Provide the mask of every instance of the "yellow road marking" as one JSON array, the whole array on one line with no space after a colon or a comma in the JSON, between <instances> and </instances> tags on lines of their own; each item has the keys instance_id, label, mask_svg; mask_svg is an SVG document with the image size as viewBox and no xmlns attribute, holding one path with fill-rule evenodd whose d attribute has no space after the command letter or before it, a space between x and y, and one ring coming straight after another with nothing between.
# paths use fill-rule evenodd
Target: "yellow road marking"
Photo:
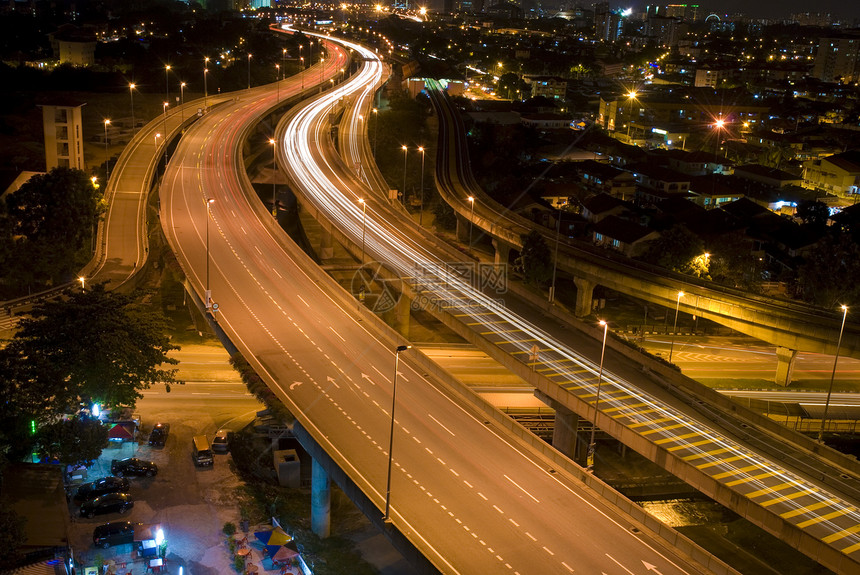
<instances>
[{"instance_id":1,"label":"yellow road marking","mask_svg":"<svg viewBox=\"0 0 860 575\"><path fill-rule=\"evenodd\" d=\"M776 474L776 470L740 479L730 482L726 483L726 486L734 486L765 478L770 477Z\"/></svg>"},{"instance_id":2,"label":"yellow road marking","mask_svg":"<svg viewBox=\"0 0 860 575\"><path fill-rule=\"evenodd\" d=\"M730 463L744 458L746 456L738 455L739 456L734 456L724 459L720 459L698 465L696 467L699 469L704 469L708 467L719 465L723 463Z\"/></svg>"},{"instance_id":3,"label":"yellow road marking","mask_svg":"<svg viewBox=\"0 0 860 575\"><path fill-rule=\"evenodd\" d=\"M654 429L647 430L640 433L642 436L661 432L679 428L688 426L685 422L676 423L676 424Z\"/></svg>"},{"instance_id":4,"label":"yellow road marking","mask_svg":"<svg viewBox=\"0 0 860 575\"><path fill-rule=\"evenodd\" d=\"M690 433L672 437L655 440L654 443L658 445L679 441L693 437L699 436L701 434L698 432L692 432ZM686 444L681 447L689 447L698 444ZM680 449L680 447L676 449Z\"/></svg>"},{"instance_id":5,"label":"yellow road marking","mask_svg":"<svg viewBox=\"0 0 860 575\"><path fill-rule=\"evenodd\" d=\"M860 523L848 528L823 538L824 543L830 543L838 540L860 531Z\"/></svg>"},{"instance_id":6,"label":"yellow road marking","mask_svg":"<svg viewBox=\"0 0 860 575\"><path fill-rule=\"evenodd\" d=\"M772 506L772 505L786 501L795 499L804 496L810 495L810 491L799 491L792 494L782 496L773 500L766 501L761 504L764 507ZM860 525L857 526L860 528Z\"/></svg>"},{"instance_id":7,"label":"yellow road marking","mask_svg":"<svg viewBox=\"0 0 860 575\"><path fill-rule=\"evenodd\" d=\"M641 403L634 404L627 406L622 406L610 408L610 409L605 411L610 411L626 409L633 409L637 407L641 407L649 404L643 402Z\"/></svg>"},{"instance_id":8,"label":"yellow road marking","mask_svg":"<svg viewBox=\"0 0 860 575\"><path fill-rule=\"evenodd\" d=\"M695 459L701 458L712 455L715 455L729 451L730 451L730 448L724 448L726 447L708 451L702 452L697 454L689 455L681 458L686 461L691 461ZM706 443L706 441L700 443Z\"/></svg>"},{"instance_id":9,"label":"yellow road marking","mask_svg":"<svg viewBox=\"0 0 860 575\"><path fill-rule=\"evenodd\" d=\"M832 512L812 518L797 524L797 527L804 528L850 513L852 510L851 506L843 509L836 510Z\"/></svg>"},{"instance_id":10,"label":"yellow road marking","mask_svg":"<svg viewBox=\"0 0 860 575\"><path fill-rule=\"evenodd\" d=\"M827 500L818 502L808 506L786 512L780 515L782 518L786 519L805 514L830 505L838 501L837 499L829 499Z\"/></svg>"},{"instance_id":11,"label":"yellow road marking","mask_svg":"<svg viewBox=\"0 0 860 575\"><path fill-rule=\"evenodd\" d=\"M511 340L496 342L495 343L500 346L503 345L521 343L525 343L539 341L535 338L529 338L531 339L517 340Z\"/></svg>"},{"instance_id":12,"label":"yellow road marking","mask_svg":"<svg viewBox=\"0 0 860 575\"><path fill-rule=\"evenodd\" d=\"M774 486L761 489L747 494L746 496L749 498L754 498L759 497L763 495L770 495L774 494L780 490L792 486L796 486L796 483L786 482Z\"/></svg>"},{"instance_id":13,"label":"yellow road marking","mask_svg":"<svg viewBox=\"0 0 860 575\"><path fill-rule=\"evenodd\" d=\"M670 417L660 418L655 420L645 421L632 424L629 427L633 428L650 424L656 424L674 420L674 418Z\"/></svg>"},{"instance_id":14,"label":"yellow road marking","mask_svg":"<svg viewBox=\"0 0 860 575\"><path fill-rule=\"evenodd\" d=\"M747 472L755 469L759 469L759 465L751 465L746 467L713 475L712 478L717 480Z\"/></svg>"},{"instance_id":15,"label":"yellow road marking","mask_svg":"<svg viewBox=\"0 0 860 575\"><path fill-rule=\"evenodd\" d=\"M714 441L710 439L705 439L698 441L684 444L667 448L667 451L677 451L683 449L694 447L711 443ZM684 438L693 437L699 435L698 433L692 433L680 437ZM664 442L661 440L655 443Z\"/></svg>"}]
</instances>

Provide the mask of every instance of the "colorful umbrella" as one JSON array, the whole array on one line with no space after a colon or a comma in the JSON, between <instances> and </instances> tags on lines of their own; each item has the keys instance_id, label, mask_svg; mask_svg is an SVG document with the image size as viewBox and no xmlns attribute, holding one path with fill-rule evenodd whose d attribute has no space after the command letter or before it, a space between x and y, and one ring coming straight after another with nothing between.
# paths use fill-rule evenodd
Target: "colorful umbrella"
<instances>
[{"instance_id":1,"label":"colorful umbrella","mask_svg":"<svg viewBox=\"0 0 860 575\"><path fill-rule=\"evenodd\" d=\"M299 555L298 552L285 546L281 546L271 557L273 561L277 562L281 562L286 561L293 558Z\"/></svg>"},{"instance_id":2,"label":"colorful umbrella","mask_svg":"<svg viewBox=\"0 0 860 575\"><path fill-rule=\"evenodd\" d=\"M268 531L255 532L255 537L267 546L280 546L291 540L291 538L281 527L277 527L272 530Z\"/></svg>"}]
</instances>

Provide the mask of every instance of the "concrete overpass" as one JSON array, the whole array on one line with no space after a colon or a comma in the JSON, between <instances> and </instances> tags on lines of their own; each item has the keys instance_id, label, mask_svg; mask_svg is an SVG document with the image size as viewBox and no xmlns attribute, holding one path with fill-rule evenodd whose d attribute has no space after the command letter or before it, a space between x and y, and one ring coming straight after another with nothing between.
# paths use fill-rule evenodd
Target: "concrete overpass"
<instances>
[{"instance_id":1,"label":"concrete overpass","mask_svg":"<svg viewBox=\"0 0 860 575\"><path fill-rule=\"evenodd\" d=\"M600 285L644 301L705 318L776 346L779 360L775 381L786 385L790 383L794 360L798 350L835 354L842 317L840 312L822 309L800 303L756 295L706 282L639 262L583 242L568 242L565 238L559 245L557 267L573 276L576 289L576 316L583 317L591 314L593 287ZM532 230L539 231L551 247L557 242L556 234L504 208L488 197L475 182L468 165L468 153L464 128L458 112L450 103L437 81L426 80L428 90L439 118L439 142L435 177L439 192L457 213L459 234L464 241L469 222L492 238L497 263L508 263L510 251L522 249L522 238ZM840 350L842 354L860 358L860 323L851 321L846 323ZM473 204L466 199L470 196L476 198Z\"/></svg>"}]
</instances>

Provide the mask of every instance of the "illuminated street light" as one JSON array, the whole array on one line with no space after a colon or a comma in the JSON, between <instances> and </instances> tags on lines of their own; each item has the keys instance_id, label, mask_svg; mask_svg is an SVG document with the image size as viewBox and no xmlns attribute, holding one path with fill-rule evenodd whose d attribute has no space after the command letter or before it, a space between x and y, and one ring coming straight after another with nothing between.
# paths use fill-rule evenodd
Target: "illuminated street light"
<instances>
[{"instance_id":1,"label":"illuminated street light","mask_svg":"<svg viewBox=\"0 0 860 575\"><path fill-rule=\"evenodd\" d=\"M627 126L627 136L629 141L630 133L630 129L632 121L632 108L633 102L637 97L637 92L632 90L627 94L629 106L629 110Z\"/></svg>"},{"instance_id":2,"label":"illuminated street light","mask_svg":"<svg viewBox=\"0 0 860 575\"><path fill-rule=\"evenodd\" d=\"M677 327L677 323L679 310L680 300L685 294L681 290L677 294L676 310L673 327L673 331L670 346L669 362L671 363L672 359L675 336L676 331Z\"/></svg>"},{"instance_id":3,"label":"illuminated street light","mask_svg":"<svg viewBox=\"0 0 860 575\"><path fill-rule=\"evenodd\" d=\"M822 417L821 425L818 434L818 443L822 443L825 426L830 403L836 370L840 351L844 328L847 316L848 307L845 305L841 305L841 309L843 312L843 316L839 334L836 352L834 359L832 371L824 410Z\"/></svg>"},{"instance_id":4,"label":"illuminated street light","mask_svg":"<svg viewBox=\"0 0 860 575\"><path fill-rule=\"evenodd\" d=\"M163 128L165 136L164 161L164 166L166 171L167 163L167 147L166 143L167 137L166 123L167 111L169 106L169 102L165 101L163 104Z\"/></svg>"},{"instance_id":5,"label":"illuminated street light","mask_svg":"<svg viewBox=\"0 0 860 575\"><path fill-rule=\"evenodd\" d=\"M211 207L215 200L214 198L209 198L206 202L207 215L206 224L206 281L204 298L205 300L205 307L208 311L211 306L210 272L210 252L209 229L209 221L211 217Z\"/></svg>"},{"instance_id":6,"label":"illuminated street light","mask_svg":"<svg viewBox=\"0 0 860 575\"><path fill-rule=\"evenodd\" d=\"M400 148L404 151L404 160L403 181L402 198L402 202L405 206L406 196L406 175L408 153L408 149L406 145L404 145Z\"/></svg>"},{"instance_id":7,"label":"illuminated street light","mask_svg":"<svg viewBox=\"0 0 860 575\"><path fill-rule=\"evenodd\" d=\"M251 62L252 54L248 53L247 57L248 63L248 89L252 88L251 87Z\"/></svg>"},{"instance_id":8,"label":"illuminated street light","mask_svg":"<svg viewBox=\"0 0 860 575\"><path fill-rule=\"evenodd\" d=\"M184 102L184 88L188 85L184 82L180 82L180 102L181 120L184 124L184 108L183 110Z\"/></svg>"},{"instance_id":9,"label":"illuminated street light","mask_svg":"<svg viewBox=\"0 0 860 575\"><path fill-rule=\"evenodd\" d=\"M608 321L600 320L598 324L604 328L600 362L594 410L593 423L591 432L590 443L588 447L587 458L587 470L592 472L594 463L594 454L596 446L595 438L597 426L597 415L599 411L599 406L602 377L606 343L608 328Z\"/></svg>"},{"instance_id":10,"label":"illuminated street light","mask_svg":"<svg viewBox=\"0 0 860 575\"><path fill-rule=\"evenodd\" d=\"M558 210L557 229L554 253L552 278L548 296L548 302L553 304L554 300L555 288L557 272L558 253L560 238L560 228L563 211L560 209Z\"/></svg>"},{"instance_id":11,"label":"illuminated street light","mask_svg":"<svg viewBox=\"0 0 860 575\"><path fill-rule=\"evenodd\" d=\"M300 56L301 68L301 85L303 91L304 89L304 72L305 68L304 63L304 58Z\"/></svg>"},{"instance_id":12,"label":"illuminated street light","mask_svg":"<svg viewBox=\"0 0 860 575\"><path fill-rule=\"evenodd\" d=\"M131 102L131 110L133 129L133 136L136 135L136 126L134 110L134 106L133 93L136 86L134 83L130 83L129 86Z\"/></svg>"},{"instance_id":13,"label":"illuminated street light","mask_svg":"<svg viewBox=\"0 0 860 575\"><path fill-rule=\"evenodd\" d=\"M377 148L378 123L378 108L371 108L374 115L374 137L373 146L374 156L376 156Z\"/></svg>"},{"instance_id":14,"label":"illuminated street light","mask_svg":"<svg viewBox=\"0 0 860 575\"><path fill-rule=\"evenodd\" d=\"M364 262L365 254L365 245L366 223L366 207L367 203L362 197L358 200L362 205L362 220L363 224L362 229L361 257L361 264L365 263Z\"/></svg>"},{"instance_id":15,"label":"illuminated street light","mask_svg":"<svg viewBox=\"0 0 860 575\"><path fill-rule=\"evenodd\" d=\"M165 98L169 103L169 73L171 69L171 65L166 65L165 68L166 91L166 98Z\"/></svg>"},{"instance_id":16,"label":"illuminated street light","mask_svg":"<svg viewBox=\"0 0 860 575\"><path fill-rule=\"evenodd\" d=\"M207 82L209 57L204 57L204 67L203 71L204 83L204 111L208 106L208 84Z\"/></svg>"},{"instance_id":17,"label":"illuminated street light","mask_svg":"<svg viewBox=\"0 0 860 575\"><path fill-rule=\"evenodd\" d=\"M109 173L110 175L109 166L108 140L108 133L107 135L108 126L111 122L110 119L104 119L104 136L105 142L106 164L106 184L109 179Z\"/></svg>"},{"instance_id":18,"label":"illuminated street light","mask_svg":"<svg viewBox=\"0 0 860 575\"><path fill-rule=\"evenodd\" d=\"M424 194L424 176L425 154L425 149L422 145L417 148L421 155L421 165L420 188L420 201L419 222L419 226L421 226L423 222Z\"/></svg>"},{"instance_id":19,"label":"illuminated street light","mask_svg":"<svg viewBox=\"0 0 860 575\"><path fill-rule=\"evenodd\" d=\"M392 401L389 445L388 456L388 465L385 504L385 509L383 518L383 522L390 523L390 502L391 480L391 475L393 459L392 454L395 423L396 389L399 361L399 354L411 348L411 345L399 345L395 351L395 365L392 390Z\"/></svg>"},{"instance_id":20,"label":"illuminated street light","mask_svg":"<svg viewBox=\"0 0 860 575\"><path fill-rule=\"evenodd\" d=\"M469 227L469 240L468 244L470 250L472 246L472 240L473 218L475 201L474 197L471 196L466 199L471 203L470 215L469 222L470 222Z\"/></svg>"},{"instance_id":21,"label":"illuminated street light","mask_svg":"<svg viewBox=\"0 0 860 575\"><path fill-rule=\"evenodd\" d=\"M78 279L79 283L80 282L82 290L82 292L85 291L85 277L81 276Z\"/></svg>"},{"instance_id":22,"label":"illuminated street light","mask_svg":"<svg viewBox=\"0 0 860 575\"><path fill-rule=\"evenodd\" d=\"M272 146L273 152L273 198L272 213L273 217L277 218L276 193L276 185L277 169L278 169L276 157L277 146L276 145L276 140L270 137L269 142Z\"/></svg>"}]
</instances>

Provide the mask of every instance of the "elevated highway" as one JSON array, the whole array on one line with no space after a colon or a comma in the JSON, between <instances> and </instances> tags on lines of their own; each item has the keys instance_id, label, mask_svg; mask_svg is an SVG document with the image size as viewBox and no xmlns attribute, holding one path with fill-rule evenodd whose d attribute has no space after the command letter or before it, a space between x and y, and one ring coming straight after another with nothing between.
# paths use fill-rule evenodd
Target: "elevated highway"
<instances>
[{"instance_id":1,"label":"elevated highway","mask_svg":"<svg viewBox=\"0 0 860 575\"><path fill-rule=\"evenodd\" d=\"M535 387L557 410L597 421L598 426L699 489L838 573L854 573L860 566L860 517L856 502L858 482L855 464L846 459L840 460L852 471L818 474L817 466L828 467L826 461L811 454L818 449L807 439L792 435L793 446L784 442L776 429L756 429L746 421L731 421L725 413L703 407L704 401L692 399L687 405L655 387L646 377L622 378L606 371L598 382L599 366L568 346L552 328L528 320L470 286L435 255L436 247L391 210L382 204L364 217L357 201L362 195L343 161L329 154L309 168L311 154L300 136L286 128L287 146L281 159L304 206L318 218L328 221L332 233L358 256L357 247L365 233L367 258L376 258L397 276L413 279L403 289L415 301L422 301L440 320ZM602 388L597 406L598 385Z\"/></svg>"},{"instance_id":2,"label":"elevated highway","mask_svg":"<svg viewBox=\"0 0 860 575\"><path fill-rule=\"evenodd\" d=\"M645 301L708 319L774 345L780 361L776 376L777 383L789 384L794 360L798 350L835 354L842 318L842 313L817 308L800 303L753 295L654 267L581 242L571 242L562 237L558 252L558 268L574 276L577 292L576 314L581 317L590 314L593 288L600 285ZM476 183L468 166L468 151L464 127L457 110L453 107L436 80L426 79L427 88L439 118L439 142L435 175L440 193L453 208L461 222L470 222L493 239L497 261L506 263L509 250L522 248L522 238L532 230L539 231L551 247L558 241L556 234L504 208L488 197ZM847 321L840 352L860 359L860 323ZM476 198L474 205L466 200L471 196ZM685 293L678 299L678 291Z\"/></svg>"}]
</instances>

